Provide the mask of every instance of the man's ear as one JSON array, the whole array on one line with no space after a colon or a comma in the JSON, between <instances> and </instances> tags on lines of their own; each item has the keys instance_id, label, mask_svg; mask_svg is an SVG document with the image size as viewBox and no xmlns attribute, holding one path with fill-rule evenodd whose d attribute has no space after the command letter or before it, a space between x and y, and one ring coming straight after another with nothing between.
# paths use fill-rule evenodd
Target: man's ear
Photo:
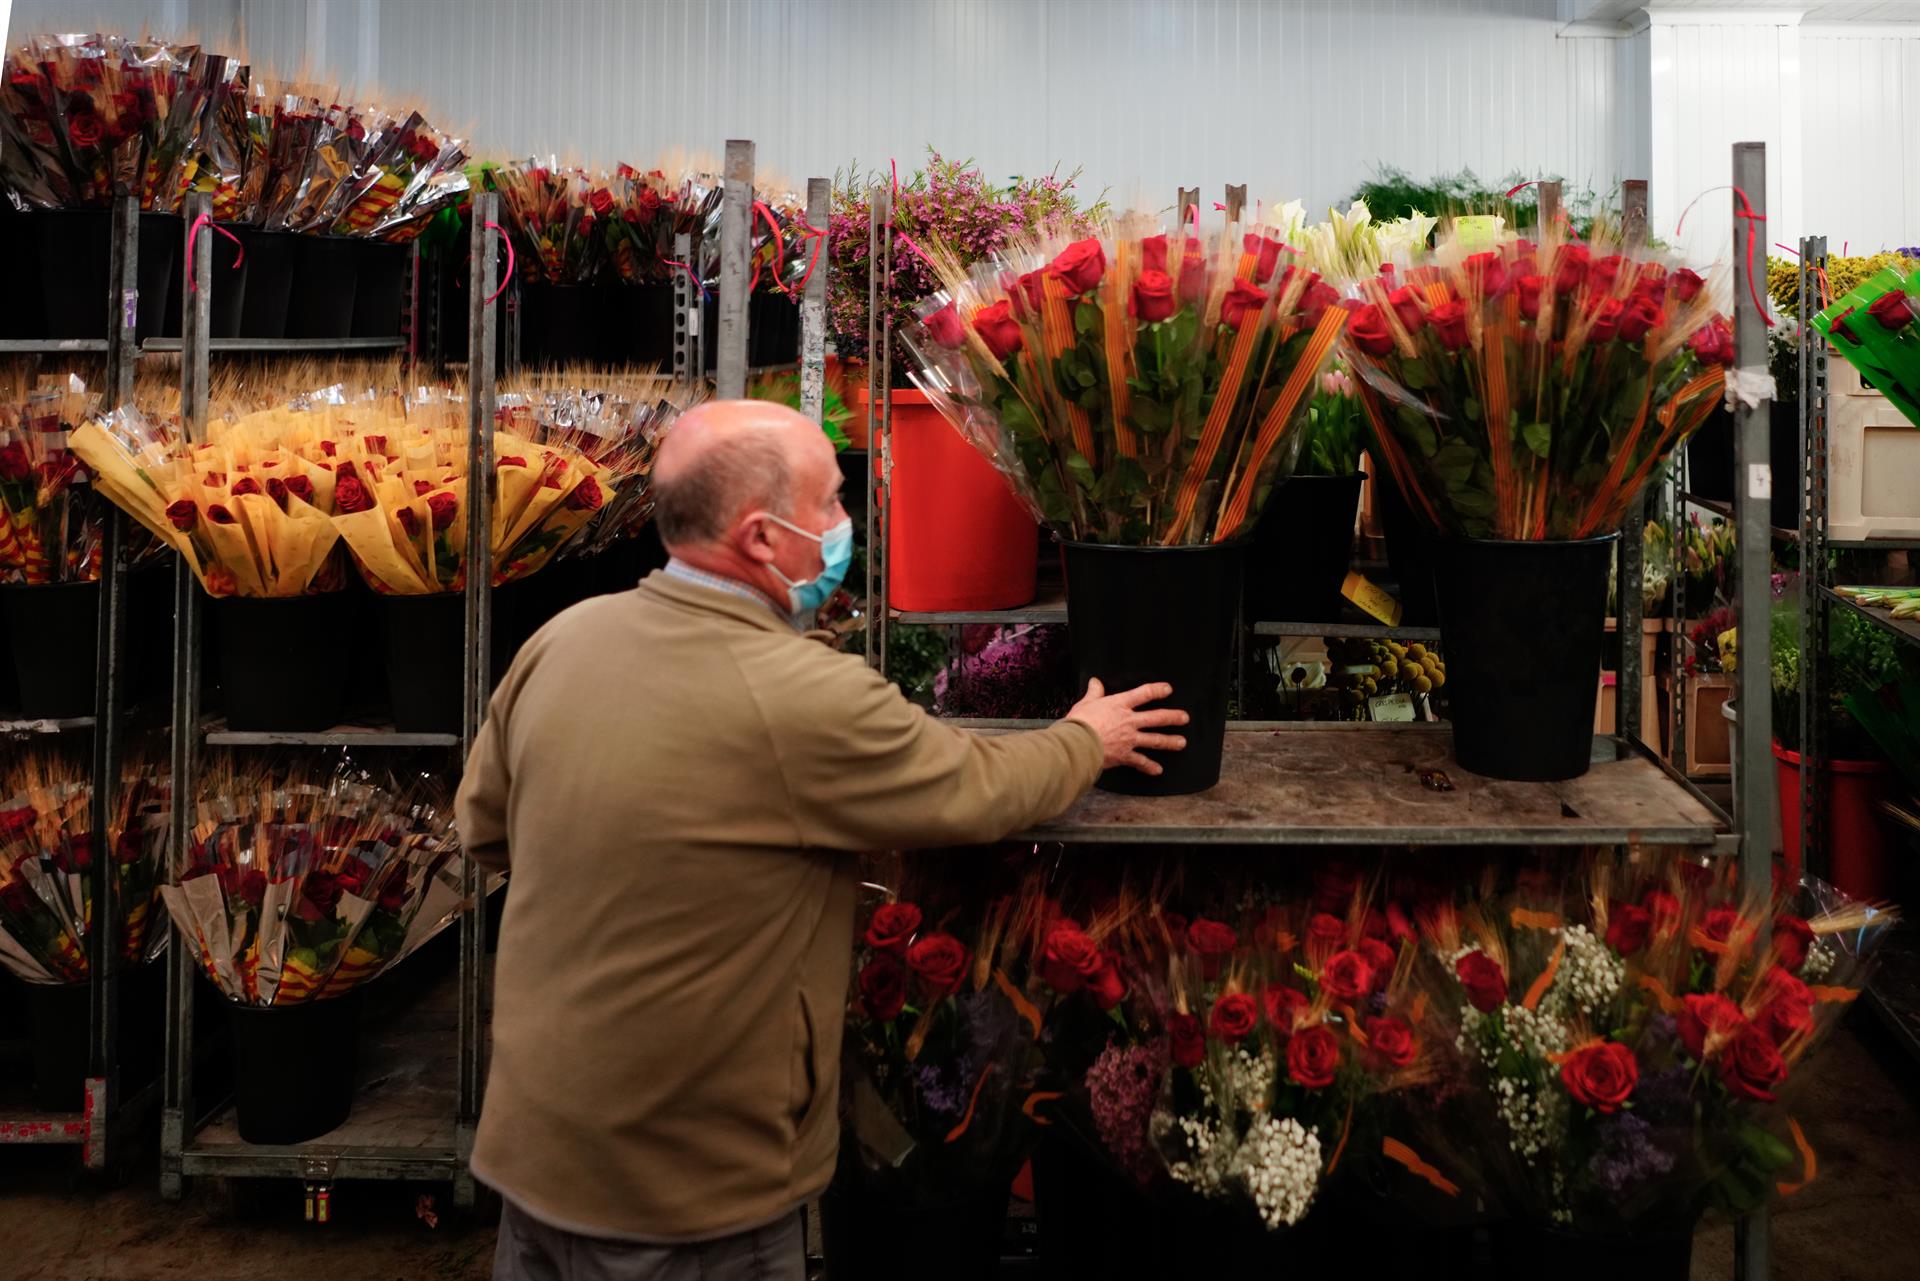
<instances>
[{"instance_id":1,"label":"man's ear","mask_svg":"<svg viewBox=\"0 0 1920 1281\"><path fill-rule=\"evenodd\" d=\"M761 564L771 564L776 557L776 550L772 545L769 534L769 521L751 515L742 518L734 527L732 541L739 554L750 561Z\"/></svg>"}]
</instances>

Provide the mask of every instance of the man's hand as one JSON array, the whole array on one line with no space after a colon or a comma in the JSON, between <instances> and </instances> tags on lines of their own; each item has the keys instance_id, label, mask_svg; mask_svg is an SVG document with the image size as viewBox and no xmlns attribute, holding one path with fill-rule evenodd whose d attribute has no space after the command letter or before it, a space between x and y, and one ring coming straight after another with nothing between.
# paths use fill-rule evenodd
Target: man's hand
<instances>
[{"instance_id":1,"label":"man's hand","mask_svg":"<svg viewBox=\"0 0 1920 1281\"><path fill-rule=\"evenodd\" d=\"M1144 711L1137 710L1145 703L1164 700L1172 695L1172 685L1154 682L1110 697L1099 680L1093 679L1082 700L1069 710L1065 719L1080 721L1092 727L1100 738L1106 769L1126 765L1150 776L1162 774L1162 766L1141 754L1141 748L1176 752L1186 746L1185 736L1150 732L1160 728L1188 724L1189 714L1173 707Z\"/></svg>"}]
</instances>

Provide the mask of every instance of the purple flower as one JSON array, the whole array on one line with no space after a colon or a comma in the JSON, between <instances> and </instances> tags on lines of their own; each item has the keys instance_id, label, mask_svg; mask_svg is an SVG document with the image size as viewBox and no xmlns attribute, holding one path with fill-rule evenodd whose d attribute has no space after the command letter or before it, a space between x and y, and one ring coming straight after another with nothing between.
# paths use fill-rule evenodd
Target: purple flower
<instances>
[{"instance_id":1,"label":"purple flower","mask_svg":"<svg viewBox=\"0 0 1920 1281\"><path fill-rule=\"evenodd\" d=\"M1618 1194L1633 1185L1669 1173L1675 1164L1675 1154L1657 1144L1653 1126L1633 1112L1622 1111L1609 1117L1600 1125L1601 1146L1592 1158L1589 1167L1599 1185L1611 1193Z\"/></svg>"},{"instance_id":2,"label":"purple flower","mask_svg":"<svg viewBox=\"0 0 1920 1281\"><path fill-rule=\"evenodd\" d=\"M1059 716L1072 704L1073 664L1063 628L1042 626L967 629L957 667L942 668L932 684L938 714L1021 719L1049 719Z\"/></svg>"},{"instance_id":3,"label":"purple flower","mask_svg":"<svg viewBox=\"0 0 1920 1281\"><path fill-rule=\"evenodd\" d=\"M1110 1044L1090 1067L1085 1078L1093 1118L1102 1141L1121 1167L1143 1184L1154 1174L1148 1144L1148 1126L1167 1068L1167 1049L1164 1041L1145 1045Z\"/></svg>"}]
</instances>

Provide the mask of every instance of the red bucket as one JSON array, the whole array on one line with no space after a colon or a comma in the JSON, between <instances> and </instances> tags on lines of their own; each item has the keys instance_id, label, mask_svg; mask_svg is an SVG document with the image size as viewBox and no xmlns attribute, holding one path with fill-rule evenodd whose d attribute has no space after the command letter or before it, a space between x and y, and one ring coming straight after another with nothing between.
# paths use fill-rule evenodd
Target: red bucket
<instances>
[{"instance_id":1,"label":"red bucket","mask_svg":"<svg viewBox=\"0 0 1920 1281\"><path fill-rule=\"evenodd\" d=\"M1012 609L1030 603L1035 595L1038 543L1035 521L1001 474L916 390L895 390L892 395L888 597L893 609L915 612Z\"/></svg>"},{"instance_id":2,"label":"red bucket","mask_svg":"<svg viewBox=\"0 0 1920 1281\"><path fill-rule=\"evenodd\" d=\"M1826 797L1829 881L1855 899L1878 900L1890 897L1892 888L1884 828L1878 818L1879 804L1891 795L1892 767L1884 761L1839 760L1827 762L1822 769ZM1788 871L1796 880L1802 868L1801 829L1801 756L1775 743L1772 748L1776 758L1782 843Z\"/></svg>"}]
</instances>

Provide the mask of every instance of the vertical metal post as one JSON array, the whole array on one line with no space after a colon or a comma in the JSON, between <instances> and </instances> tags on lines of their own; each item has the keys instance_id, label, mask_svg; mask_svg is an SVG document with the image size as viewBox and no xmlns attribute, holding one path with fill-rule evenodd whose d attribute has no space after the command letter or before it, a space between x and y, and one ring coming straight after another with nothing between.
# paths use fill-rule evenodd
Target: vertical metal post
<instances>
[{"instance_id":1,"label":"vertical metal post","mask_svg":"<svg viewBox=\"0 0 1920 1281\"><path fill-rule=\"evenodd\" d=\"M1538 183L1538 199L1537 208L1538 218L1537 235L1557 225L1562 211L1562 184L1556 180L1549 180Z\"/></svg>"},{"instance_id":2,"label":"vertical metal post","mask_svg":"<svg viewBox=\"0 0 1920 1281\"><path fill-rule=\"evenodd\" d=\"M1673 581L1673 636L1670 665L1669 759L1675 770L1685 777L1690 769L1686 736L1688 683L1684 633L1689 607L1685 586L1686 578L1683 565L1677 557ZM1676 455L1673 463L1669 512L1676 542L1688 535L1688 524L1686 495L1689 491L1689 465L1684 447Z\"/></svg>"},{"instance_id":3,"label":"vertical metal post","mask_svg":"<svg viewBox=\"0 0 1920 1281\"><path fill-rule=\"evenodd\" d=\"M1801 239L1798 277L1799 417L1804 479L1801 518L1801 609L1799 614L1801 763L1800 782L1802 859L1805 872L1830 880L1825 837L1824 790L1817 785L1826 757L1827 662L1830 603L1823 590L1830 576L1826 543L1829 508L1828 471L1828 347L1825 337L1807 320L1820 309L1816 274L1826 266L1827 239L1823 236Z\"/></svg>"},{"instance_id":4,"label":"vertical metal post","mask_svg":"<svg viewBox=\"0 0 1920 1281\"><path fill-rule=\"evenodd\" d=\"M817 422L822 421L824 409L824 368L826 329L825 318L828 275L826 269L826 247L823 234L808 250L810 260L816 264L808 279L800 306L800 388L802 412ZM830 220L831 183L827 178L809 178L807 185L807 224L824 233Z\"/></svg>"},{"instance_id":5,"label":"vertical metal post","mask_svg":"<svg viewBox=\"0 0 1920 1281\"><path fill-rule=\"evenodd\" d=\"M1738 719L1737 723L1734 818L1741 845L1741 877L1744 895L1761 902L1771 886L1774 771L1771 767L1771 717L1770 663L1753 656L1765 654L1770 632L1770 508L1769 417L1764 403L1758 410L1740 403L1735 410L1735 514L1738 544L1736 611L1738 629L1749 658L1737 670ZM1765 217L1766 161L1764 143L1736 143L1733 147L1733 243L1737 250L1753 227L1742 215L1741 190L1751 198L1753 215ZM1737 368L1765 367L1767 360L1766 323L1750 290L1736 286L1734 325ZM1736 1277L1743 1281L1766 1281L1770 1263L1770 1238L1765 1208L1741 1219L1736 1228Z\"/></svg>"},{"instance_id":6,"label":"vertical metal post","mask_svg":"<svg viewBox=\"0 0 1920 1281\"><path fill-rule=\"evenodd\" d=\"M683 388L693 388L705 375L699 340L702 302L700 288L689 267L684 266L673 275L675 307L673 342L673 371L675 379ZM674 236L674 257L679 264L690 264L693 260L693 237L683 232Z\"/></svg>"},{"instance_id":7,"label":"vertical metal post","mask_svg":"<svg viewBox=\"0 0 1920 1281\"><path fill-rule=\"evenodd\" d=\"M474 196L474 245L469 268L468 492L463 673L465 693L461 741L463 757L469 753L485 718L491 682L491 532L496 482L493 460L495 396L496 311L490 301L497 283L498 193L484 192ZM471 1150L480 1104L484 1034L481 999L485 958L486 880L483 869L463 851L462 889L469 906L460 921L459 1069L456 1147L462 1168Z\"/></svg>"},{"instance_id":8,"label":"vertical metal post","mask_svg":"<svg viewBox=\"0 0 1920 1281\"><path fill-rule=\"evenodd\" d=\"M405 340L403 372L410 375L417 368L421 354L421 335L420 314L422 271L422 258L417 238L410 244L407 261L401 322L401 335Z\"/></svg>"},{"instance_id":9,"label":"vertical metal post","mask_svg":"<svg viewBox=\"0 0 1920 1281\"><path fill-rule=\"evenodd\" d=\"M185 868L192 832L199 728L202 595L184 558L175 558L173 687L169 877L177 877ZM182 1155L191 1138L195 1112L192 1088L195 952L177 925L172 925L168 964L168 1024L163 1095L161 1192L167 1199L178 1199L183 1193ZM193 236L196 219L210 211L210 196L200 192L186 197L183 228L186 286L183 290L181 389L181 429L184 440L195 444L204 438L208 408L211 235Z\"/></svg>"},{"instance_id":10,"label":"vertical metal post","mask_svg":"<svg viewBox=\"0 0 1920 1281\"><path fill-rule=\"evenodd\" d=\"M1247 197L1247 185L1226 185L1224 193L1225 217L1230 224L1241 221Z\"/></svg>"},{"instance_id":11,"label":"vertical metal post","mask_svg":"<svg viewBox=\"0 0 1920 1281\"><path fill-rule=\"evenodd\" d=\"M1643 668L1644 563L1645 497L1640 494L1631 501L1624 518L1617 570L1618 596L1617 628L1620 647L1616 689L1616 725L1621 736L1642 742L1649 727L1643 724L1642 708ZM1629 246L1645 243L1647 184L1643 180L1622 183L1623 233ZM1559 183L1542 184L1543 221L1549 190L1557 214L1560 198Z\"/></svg>"},{"instance_id":12,"label":"vertical metal post","mask_svg":"<svg viewBox=\"0 0 1920 1281\"><path fill-rule=\"evenodd\" d=\"M721 226L720 283L716 385L720 399L743 399L746 390L750 271L752 250L754 143L744 140L729 140L726 145Z\"/></svg>"},{"instance_id":13,"label":"vertical metal post","mask_svg":"<svg viewBox=\"0 0 1920 1281\"><path fill-rule=\"evenodd\" d=\"M887 646L890 616L887 595L887 573L890 562L888 533L890 525L889 488L891 469L890 445L891 315L887 305L891 298L893 248L891 189L877 184L870 191L869 255L868 394L870 464L869 473L867 594L868 610L867 662L884 676L887 669Z\"/></svg>"}]
</instances>

